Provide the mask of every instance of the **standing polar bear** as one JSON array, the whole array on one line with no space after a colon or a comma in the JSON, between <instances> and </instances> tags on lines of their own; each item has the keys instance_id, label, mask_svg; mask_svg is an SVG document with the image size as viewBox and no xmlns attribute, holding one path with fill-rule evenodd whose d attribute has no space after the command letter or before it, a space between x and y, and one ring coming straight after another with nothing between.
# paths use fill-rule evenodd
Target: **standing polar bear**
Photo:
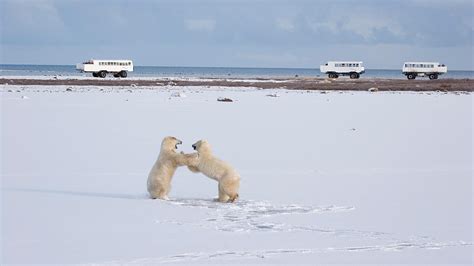
<instances>
[{"instance_id":1,"label":"standing polar bear","mask_svg":"<svg viewBox=\"0 0 474 266\"><path fill-rule=\"evenodd\" d=\"M197 151L197 157L194 157L189 160L188 169L195 173L200 172L212 179L218 181L218 202L234 202L239 196L238 192L240 185L240 176L232 166L225 162L213 156L210 145L206 140L200 140L191 146Z\"/></svg>"},{"instance_id":2,"label":"standing polar bear","mask_svg":"<svg viewBox=\"0 0 474 266\"><path fill-rule=\"evenodd\" d=\"M169 200L168 196L171 186L171 180L178 166L189 165L191 160L195 160L196 154L185 154L176 152L178 145L182 144L182 141L174 137L168 136L163 139L161 146L160 153L157 160L150 171L147 182L147 188L151 198L154 199L158 198L165 200Z\"/></svg>"}]
</instances>

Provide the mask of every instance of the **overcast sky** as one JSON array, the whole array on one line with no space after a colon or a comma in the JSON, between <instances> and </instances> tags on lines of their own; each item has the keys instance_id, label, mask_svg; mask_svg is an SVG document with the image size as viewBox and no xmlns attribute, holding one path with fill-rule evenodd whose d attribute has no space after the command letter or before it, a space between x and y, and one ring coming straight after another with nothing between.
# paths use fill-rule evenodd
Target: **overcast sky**
<instances>
[{"instance_id":1,"label":"overcast sky","mask_svg":"<svg viewBox=\"0 0 474 266\"><path fill-rule=\"evenodd\" d=\"M92 58L133 59L136 65L174 66L282 67L317 67L327 60L362 60L368 68L399 69L404 61L439 61L447 64L450 69L474 69L474 43L473 0L429 0L371 1L367 0L343 1L292 0L288 1L252 0L162 1L140 0L95 1L81 0L1 0L1 63L28 64L73 64Z\"/></svg>"}]
</instances>

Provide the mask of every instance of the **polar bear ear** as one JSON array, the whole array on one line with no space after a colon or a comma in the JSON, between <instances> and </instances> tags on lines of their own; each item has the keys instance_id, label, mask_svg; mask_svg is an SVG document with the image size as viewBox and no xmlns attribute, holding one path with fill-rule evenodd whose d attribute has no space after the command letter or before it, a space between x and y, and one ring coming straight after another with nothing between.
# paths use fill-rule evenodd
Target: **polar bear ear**
<instances>
[{"instance_id":1,"label":"polar bear ear","mask_svg":"<svg viewBox=\"0 0 474 266\"><path fill-rule=\"evenodd\" d=\"M204 139L202 139L200 140L195 144L199 147L205 145L209 145L208 141Z\"/></svg>"}]
</instances>

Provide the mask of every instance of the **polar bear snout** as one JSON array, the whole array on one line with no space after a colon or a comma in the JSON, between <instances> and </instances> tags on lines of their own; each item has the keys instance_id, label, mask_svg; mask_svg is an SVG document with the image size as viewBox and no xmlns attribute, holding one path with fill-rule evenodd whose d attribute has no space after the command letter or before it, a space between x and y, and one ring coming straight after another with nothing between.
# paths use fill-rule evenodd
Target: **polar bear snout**
<instances>
[{"instance_id":1,"label":"polar bear snout","mask_svg":"<svg viewBox=\"0 0 474 266\"><path fill-rule=\"evenodd\" d=\"M181 145L182 143L182 141L178 139L176 139L175 149L178 149L178 145Z\"/></svg>"},{"instance_id":2,"label":"polar bear snout","mask_svg":"<svg viewBox=\"0 0 474 266\"><path fill-rule=\"evenodd\" d=\"M200 140L198 141L192 145L193 149L199 151L200 151L202 147L207 145L207 142L204 140Z\"/></svg>"}]
</instances>

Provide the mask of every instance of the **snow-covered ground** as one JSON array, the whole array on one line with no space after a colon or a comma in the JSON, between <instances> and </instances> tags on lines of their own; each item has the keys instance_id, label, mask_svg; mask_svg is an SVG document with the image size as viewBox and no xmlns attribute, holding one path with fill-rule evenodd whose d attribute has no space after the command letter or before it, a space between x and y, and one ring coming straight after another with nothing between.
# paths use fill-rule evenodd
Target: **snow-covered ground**
<instances>
[{"instance_id":1,"label":"snow-covered ground","mask_svg":"<svg viewBox=\"0 0 474 266\"><path fill-rule=\"evenodd\" d=\"M179 263L252 264L299 263L378 264L472 264L472 204L473 200L472 163L472 96L439 93L321 92L190 87L157 89L145 88L38 86L3 86L1 94L1 132L2 264L138 264ZM183 167L176 172L169 202L148 199L146 192L147 174L158 155L161 139L171 134L184 141L181 151L192 152L191 144L204 137L212 144L215 154L232 164L242 175L240 198L236 204L220 204L212 200L217 194L217 183L200 174L194 174ZM232 98L234 102L217 102L218 97Z\"/></svg>"}]
</instances>

